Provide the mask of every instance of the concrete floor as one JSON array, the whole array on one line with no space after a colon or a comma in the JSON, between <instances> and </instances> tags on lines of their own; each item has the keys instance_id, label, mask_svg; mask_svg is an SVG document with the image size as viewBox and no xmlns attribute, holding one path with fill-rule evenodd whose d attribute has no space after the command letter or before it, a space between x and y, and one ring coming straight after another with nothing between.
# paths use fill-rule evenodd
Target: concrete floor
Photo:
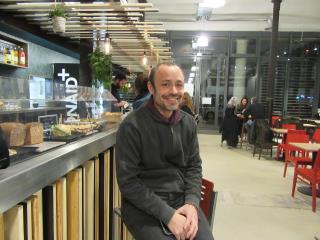
<instances>
[{"instance_id":1,"label":"concrete floor","mask_svg":"<svg viewBox=\"0 0 320 240\"><path fill-rule=\"evenodd\" d=\"M282 177L284 164L270 158L270 154L264 154L259 161L258 156L252 157L251 150L246 151L245 147L234 149L228 149L226 145L220 146L221 135L199 134L200 153L203 161L203 176L208 179L214 181L216 190L218 191L218 198L215 215L213 229L215 240L289 240L315 240L320 239L320 198L317 199L317 213L313 213L311 209L311 197L303 195L297 191L295 198L291 198L291 192L293 171L292 167L288 168L287 177ZM298 187L304 184L298 183Z\"/></svg>"}]
</instances>

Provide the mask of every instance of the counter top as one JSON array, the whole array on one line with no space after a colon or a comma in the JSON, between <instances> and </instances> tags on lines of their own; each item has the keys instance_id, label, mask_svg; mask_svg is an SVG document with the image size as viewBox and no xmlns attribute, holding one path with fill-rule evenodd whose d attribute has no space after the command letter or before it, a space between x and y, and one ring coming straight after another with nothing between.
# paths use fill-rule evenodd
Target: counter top
<instances>
[{"instance_id":1,"label":"counter top","mask_svg":"<svg viewBox=\"0 0 320 240\"><path fill-rule=\"evenodd\" d=\"M7 114L25 113L32 112L50 111L62 110L66 110L66 108L64 107L39 107L37 108L30 108L12 109L0 109L0 115Z\"/></svg>"},{"instance_id":2,"label":"counter top","mask_svg":"<svg viewBox=\"0 0 320 240\"><path fill-rule=\"evenodd\" d=\"M106 131L97 133L74 142L70 143L47 152L36 156L18 164L11 166L6 169L0 169L0 213L2 213L39 190L55 181L73 169L81 165L88 160L96 156L100 153L115 145L116 139L117 125L114 124L109 126Z\"/></svg>"}]
</instances>

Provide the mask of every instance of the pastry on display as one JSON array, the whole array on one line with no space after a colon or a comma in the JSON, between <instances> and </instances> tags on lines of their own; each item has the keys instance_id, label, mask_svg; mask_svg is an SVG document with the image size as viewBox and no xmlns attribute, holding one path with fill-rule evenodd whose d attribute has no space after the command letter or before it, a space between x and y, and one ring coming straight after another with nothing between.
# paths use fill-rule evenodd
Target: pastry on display
<instances>
[{"instance_id":1,"label":"pastry on display","mask_svg":"<svg viewBox=\"0 0 320 240\"><path fill-rule=\"evenodd\" d=\"M107 121L108 122L117 122L121 121L121 119L122 113L118 112L105 112L101 114L101 118Z\"/></svg>"},{"instance_id":2,"label":"pastry on display","mask_svg":"<svg viewBox=\"0 0 320 240\"><path fill-rule=\"evenodd\" d=\"M33 123L29 123L25 124L26 132L25 144L28 145L38 144L43 142L43 125L42 123L32 122Z\"/></svg>"},{"instance_id":3,"label":"pastry on display","mask_svg":"<svg viewBox=\"0 0 320 240\"><path fill-rule=\"evenodd\" d=\"M25 141L26 133L25 125L21 123L9 122L4 122L6 123L1 123L0 126L5 136L7 142L10 147L17 146L23 146Z\"/></svg>"},{"instance_id":4,"label":"pastry on display","mask_svg":"<svg viewBox=\"0 0 320 240\"><path fill-rule=\"evenodd\" d=\"M71 134L71 128L67 125L63 124L60 124L52 126L52 132L53 136L58 137L70 136Z\"/></svg>"},{"instance_id":5,"label":"pastry on display","mask_svg":"<svg viewBox=\"0 0 320 240\"><path fill-rule=\"evenodd\" d=\"M67 126L71 129L72 132L82 133L86 134L90 132L92 132L93 128L94 127L90 124L71 124Z\"/></svg>"}]
</instances>

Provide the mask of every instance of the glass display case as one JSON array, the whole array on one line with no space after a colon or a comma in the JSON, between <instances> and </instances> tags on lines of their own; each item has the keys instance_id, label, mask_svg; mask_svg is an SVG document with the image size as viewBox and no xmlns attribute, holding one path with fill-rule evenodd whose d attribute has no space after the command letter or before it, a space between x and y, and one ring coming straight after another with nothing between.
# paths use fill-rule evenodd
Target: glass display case
<instances>
[{"instance_id":1,"label":"glass display case","mask_svg":"<svg viewBox=\"0 0 320 240\"><path fill-rule=\"evenodd\" d=\"M44 78L31 76L27 81L20 79L0 77L0 168L8 167L9 161L12 163L22 161L29 157L77 140L81 139L85 137L105 130L112 124L120 121L122 116L121 112L111 112L116 100L109 91L102 88L94 88L71 85L67 86L61 83L56 83Z\"/></svg>"}]
</instances>

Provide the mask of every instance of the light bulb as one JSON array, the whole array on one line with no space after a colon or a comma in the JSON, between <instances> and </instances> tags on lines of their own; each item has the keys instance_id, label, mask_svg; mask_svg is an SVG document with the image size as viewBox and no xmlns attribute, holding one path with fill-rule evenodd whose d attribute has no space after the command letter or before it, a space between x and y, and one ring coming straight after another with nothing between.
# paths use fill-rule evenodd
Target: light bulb
<instances>
[{"instance_id":1,"label":"light bulb","mask_svg":"<svg viewBox=\"0 0 320 240\"><path fill-rule=\"evenodd\" d=\"M111 41L111 40L107 34L104 45L104 50L106 51L104 51L106 55L110 55L112 50Z\"/></svg>"},{"instance_id":2,"label":"light bulb","mask_svg":"<svg viewBox=\"0 0 320 240\"><path fill-rule=\"evenodd\" d=\"M142 59L142 63L143 65L147 65L148 61L146 54L146 52L144 52L144 55Z\"/></svg>"}]
</instances>

